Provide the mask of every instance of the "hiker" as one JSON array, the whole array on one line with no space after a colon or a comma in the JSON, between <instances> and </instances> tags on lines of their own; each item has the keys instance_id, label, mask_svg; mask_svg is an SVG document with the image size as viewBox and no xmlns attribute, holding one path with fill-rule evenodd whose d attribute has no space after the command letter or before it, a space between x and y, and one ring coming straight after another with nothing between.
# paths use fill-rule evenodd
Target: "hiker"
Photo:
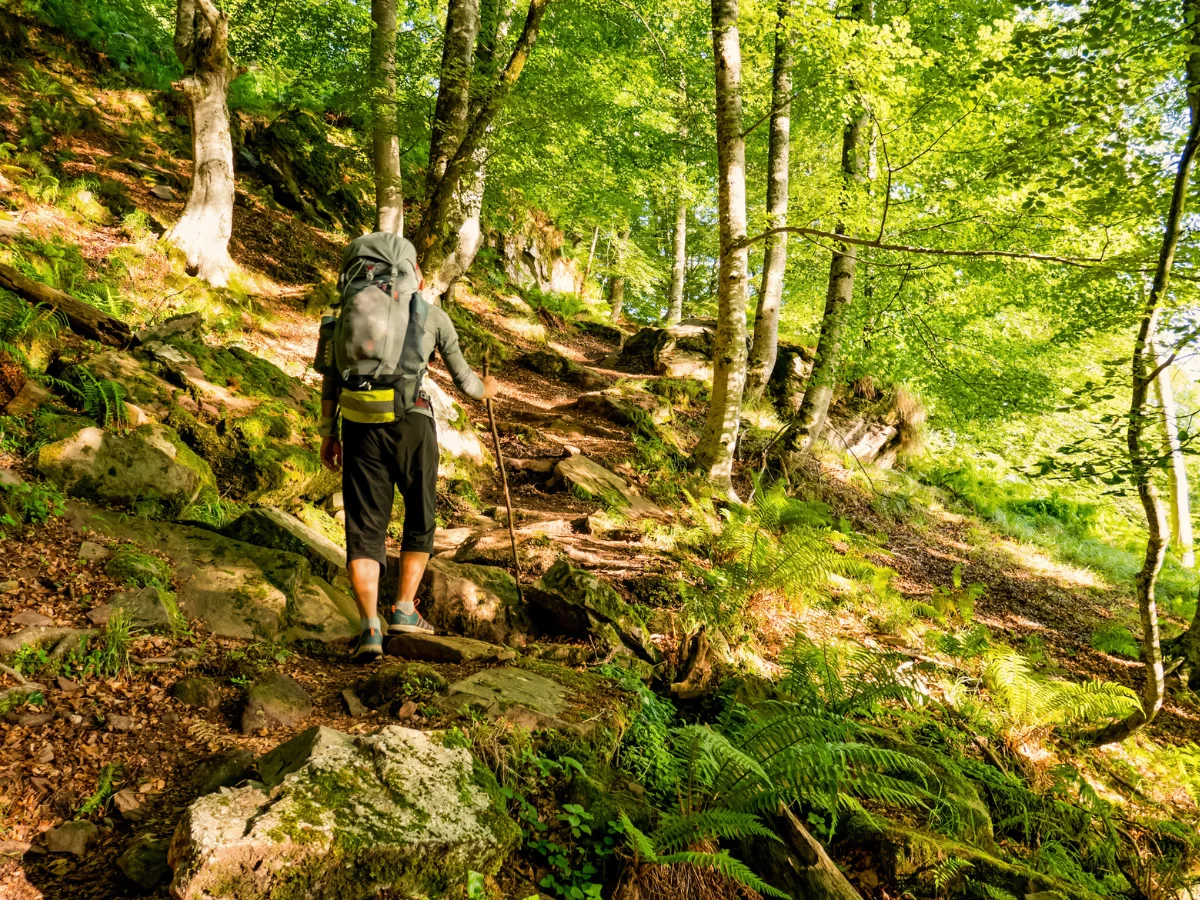
<instances>
[{"instance_id":1,"label":"hiker","mask_svg":"<svg viewBox=\"0 0 1200 900\"><path fill-rule=\"evenodd\" d=\"M383 633L378 608L378 590L385 563L386 536L396 487L404 502L404 520L397 597L385 599L388 634L435 631L415 607L416 594L433 547L439 452L432 403L421 384L436 348L459 389L476 401L496 396L496 379L477 377L463 357L454 326L445 311L426 302L420 292L425 286L412 243L396 234L377 232L353 240L345 251L339 281L339 315L323 317L315 367L323 376L320 429L322 462L332 470L342 469L348 569L360 615L360 629L353 651L354 661L368 661L383 655ZM340 440L337 426L339 406L342 425Z\"/></svg>"}]
</instances>

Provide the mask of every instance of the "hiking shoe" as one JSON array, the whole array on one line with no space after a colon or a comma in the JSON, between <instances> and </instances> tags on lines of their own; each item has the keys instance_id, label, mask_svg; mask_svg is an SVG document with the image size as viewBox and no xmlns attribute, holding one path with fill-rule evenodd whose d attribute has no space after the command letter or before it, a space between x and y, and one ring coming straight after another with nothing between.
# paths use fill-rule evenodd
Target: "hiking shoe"
<instances>
[{"instance_id":1,"label":"hiking shoe","mask_svg":"<svg viewBox=\"0 0 1200 900\"><path fill-rule=\"evenodd\" d=\"M383 655L383 636L379 631L373 628L369 628L360 633L354 645L352 655L353 661L358 663L369 662L379 658Z\"/></svg>"},{"instance_id":2,"label":"hiking shoe","mask_svg":"<svg viewBox=\"0 0 1200 900\"><path fill-rule=\"evenodd\" d=\"M424 619L418 610L411 614L405 614L396 607L391 608L388 618L388 634L393 635L405 633L434 634L436 629Z\"/></svg>"}]
</instances>

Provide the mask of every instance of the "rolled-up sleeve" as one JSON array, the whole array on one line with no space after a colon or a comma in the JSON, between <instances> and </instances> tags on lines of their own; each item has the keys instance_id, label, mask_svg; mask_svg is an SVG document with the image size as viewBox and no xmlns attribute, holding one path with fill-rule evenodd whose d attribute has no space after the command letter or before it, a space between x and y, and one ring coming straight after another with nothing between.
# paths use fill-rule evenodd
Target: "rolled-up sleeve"
<instances>
[{"instance_id":1,"label":"rolled-up sleeve","mask_svg":"<svg viewBox=\"0 0 1200 900\"><path fill-rule=\"evenodd\" d=\"M435 308L438 317L437 338L437 348L454 382L460 391L472 399L482 399L485 391L482 381L475 373L465 359L459 345L459 338L452 322L443 310Z\"/></svg>"}]
</instances>

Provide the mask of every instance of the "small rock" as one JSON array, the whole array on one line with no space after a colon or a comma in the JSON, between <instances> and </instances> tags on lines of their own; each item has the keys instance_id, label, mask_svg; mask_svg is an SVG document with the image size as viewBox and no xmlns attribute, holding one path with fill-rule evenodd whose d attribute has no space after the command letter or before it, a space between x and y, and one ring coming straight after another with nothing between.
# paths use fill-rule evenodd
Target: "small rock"
<instances>
[{"instance_id":1,"label":"small rock","mask_svg":"<svg viewBox=\"0 0 1200 900\"><path fill-rule=\"evenodd\" d=\"M81 685L70 679L59 675L56 679L56 685L59 690L65 693L72 693L81 689Z\"/></svg>"},{"instance_id":2,"label":"small rock","mask_svg":"<svg viewBox=\"0 0 1200 900\"><path fill-rule=\"evenodd\" d=\"M171 689L172 696L185 706L216 710L221 706L221 695L219 687L212 679L200 676L188 676L178 680Z\"/></svg>"},{"instance_id":3,"label":"small rock","mask_svg":"<svg viewBox=\"0 0 1200 900\"><path fill-rule=\"evenodd\" d=\"M241 729L244 734L253 734L261 729L278 727L291 728L313 713L312 699L307 691L292 678L273 672L249 687L241 720Z\"/></svg>"},{"instance_id":4,"label":"small rock","mask_svg":"<svg viewBox=\"0 0 1200 900\"><path fill-rule=\"evenodd\" d=\"M159 199L166 200L172 200L175 196L175 192L171 187L166 185L156 184L150 188L150 192Z\"/></svg>"},{"instance_id":5,"label":"small rock","mask_svg":"<svg viewBox=\"0 0 1200 900\"><path fill-rule=\"evenodd\" d=\"M449 683L434 667L418 662L404 662L396 660L387 660L357 687L356 694L369 708L376 709L390 705L402 697L416 693L433 694L442 692Z\"/></svg>"},{"instance_id":6,"label":"small rock","mask_svg":"<svg viewBox=\"0 0 1200 900\"><path fill-rule=\"evenodd\" d=\"M416 714L417 708L417 704L411 700L406 700L400 707L396 714L398 719L402 721L409 719Z\"/></svg>"},{"instance_id":7,"label":"small rock","mask_svg":"<svg viewBox=\"0 0 1200 900\"><path fill-rule=\"evenodd\" d=\"M99 604L88 611L86 614L87 619L95 626L102 627L107 625L112 615L113 611L112 607L107 604Z\"/></svg>"},{"instance_id":8,"label":"small rock","mask_svg":"<svg viewBox=\"0 0 1200 900\"><path fill-rule=\"evenodd\" d=\"M199 339L204 325L204 318L201 312L192 312L169 317L161 323L144 327L135 333L135 344L143 344L154 341L162 341L170 337L181 336Z\"/></svg>"},{"instance_id":9,"label":"small rock","mask_svg":"<svg viewBox=\"0 0 1200 900\"><path fill-rule=\"evenodd\" d=\"M350 716L356 718L360 718L369 714L369 710L350 689L345 689L341 693L342 698L347 711Z\"/></svg>"},{"instance_id":10,"label":"small rock","mask_svg":"<svg viewBox=\"0 0 1200 900\"><path fill-rule=\"evenodd\" d=\"M20 587L19 581L13 580L7 580L0 583L0 593L7 594L16 592Z\"/></svg>"},{"instance_id":11,"label":"small rock","mask_svg":"<svg viewBox=\"0 0 1200 900\"><path fill-rule=\"evenodd\" d=\"M171 878L171 871L168 861L169 840L149 833L145 833L137 836L131 844L117 860L117 865L125 876L144 889L148 891L165 884Z\"/></svg>"},{"instance_id":12,"label":"small rock","mask_svg":"<svg viewBox=\"0 0 1200 900\"><path fill-rule=\"evenodd\" d=\"M5 717L7 721L18 726L23 727L32 728L44 726L53 720L53 715L48 713L18 713L11 710Z\"/></svg>"},{"instance_id":13,"label":"small rock","mask_svg":"<svg viewBox=\"0 0 1200 900\"><path fill-rule=\"evenodd\" d=\"M45 833L43 837L46 848L53 853L69 853L82 858L87 855L88 846L98 833L97 826L87 821L70 821Z\"/></svg>"},{"instance_id":14,"label":"small rock","mask_svg":"<svg viewBox=\"0 0 1200 900\"><path fill-rule=\"evenodd\" d=\"M10 617L10 622L16 625L23 626L52 626L54 623L52 619L31 610L25 610Z\"/></svg>"},{"instance_id":15,"label":"small rock","mask_svg":"<svg viewBox=\"0 0 1200 900\"><path fill-rule=\"evenodd\" d=\"M130 788L125 788L113 795L113 804L124 819L133 822L139 821L145 817L146 811L138 793Z\"/></svg>"},{"instance_id":16,"label":"small rock","mask_svg":"<svg viewBox=\"0 0 1200 900\"><path fill-rule=\"evenodd\" d=\"M141 407L125 401L124 404L128 426L135 428L154 421Z\"/></svg>"},{"instance_id":17,"label":"small rock","mask_svg":"<svg viewBox=\"0 0 1200 900\"><path fill-rule=\"evenodd\" d=\"M82 725L83 721L83 717L77 714L72 714L68 720L71 725L76 727Z\"/></svg>"},{"instance_id":18,"label":"small rock","mask_svg":"<svg viewBox=\"0 0 1200 900\"><path fill-rule=\"evenodd\" d=\"M52 745L47 741L34 757L35 761L41 764L48 764L52 763L55 757Z\"/></svg>"},{"instance_id":19,"label":"small rock","mask_svg":"<svg viewBox=\"0 0 1200 900\"><path fill-rule=\"evenodd\" d=\"M133 717L117 714L107 716L106 723L110 731L119 732L129 732L134 730L138 727L136 721Z\"/></svg>"},{"instance_id":20,"label":"small rock","mask_svg":"<svg viewBox=\"0 0 1200 900\"><path fill-rule=\"evenodd\" d=\"M14 416L24 416L38 409L49 398L49 392L30 378L24 384L20 390L4 408L7 415Z\"/></svg>"},{"instance_id":21,"label":"small rock","mask_svg":"<svg viewBox=\"0 0 1200 900\"><path fill-rule=\"evenodd\" d=\"M97 543L90 541L83 541L79 549L79 558L86 561L99 561L105 559L110 555L110 551L105 547Z\"/></svg>"},{"instance_id":22,"label":"small rock","mask_svg":"<svg viewBox=\"0 0 1200 900\"><path fill-rule=\"evenodd\" d=\"M44 852L43 848L38 848L28 842L13 840L4 840L0 842L0 857L20 858L31 853Z\"/></svg>"},{"instance_id":23,"label":"small rock","mask_svg":"<svg viewBox=\"0 0 1200 900\"><path fill-rule=\"evenodd\" d=\"M469 638L413 633L394 636L387 643L387 654L414 660L437 663L461 664L467 662L507 661L515 658L515 653L502 646Z\"/></svg>"},{"instance_id":24,"label":"small rock","mask_svg":"<svg viewBox=\"0 0 1200 900\"><path fill-rule=\"evenodd\" d=\"M205 795L218 790L223 787L231 787L244 780L254 771L255 756L247 750L233 749L218 752L201 761L194 767L191 780L199 795Z\"/></svg>"}]
</instances>

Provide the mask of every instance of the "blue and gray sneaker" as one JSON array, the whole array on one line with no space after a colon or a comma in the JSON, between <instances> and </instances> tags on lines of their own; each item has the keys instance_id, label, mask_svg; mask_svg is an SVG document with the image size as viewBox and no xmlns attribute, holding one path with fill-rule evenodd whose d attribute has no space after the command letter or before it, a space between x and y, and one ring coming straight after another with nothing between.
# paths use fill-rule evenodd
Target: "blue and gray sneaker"
<instances>
[{"instance_id":1,"label":"blue and gray sneaker","mask_svg":"<svg viewBox=\"0 0 1200 900\"><path fill-rule=\"evenodd\" d=\"M352 656L354 662L358 663L369 662L379 658L383 655L383 637L379 630L372 627L360 632L354 646Z\"/></svg>"},{"instance_id":2,"label":"blue and gray sneaker","mask_svg":"<svg viewBox=\"0 0 1200 900\"><path fill-rule=\"evenodd\" d=\"M393 635L406 633L435 634L435 628L423 618L419 612L415 610L412 614L403 613L394 605L389 611L388 618L388 634Z\"/></svg>"}]
</instances>

